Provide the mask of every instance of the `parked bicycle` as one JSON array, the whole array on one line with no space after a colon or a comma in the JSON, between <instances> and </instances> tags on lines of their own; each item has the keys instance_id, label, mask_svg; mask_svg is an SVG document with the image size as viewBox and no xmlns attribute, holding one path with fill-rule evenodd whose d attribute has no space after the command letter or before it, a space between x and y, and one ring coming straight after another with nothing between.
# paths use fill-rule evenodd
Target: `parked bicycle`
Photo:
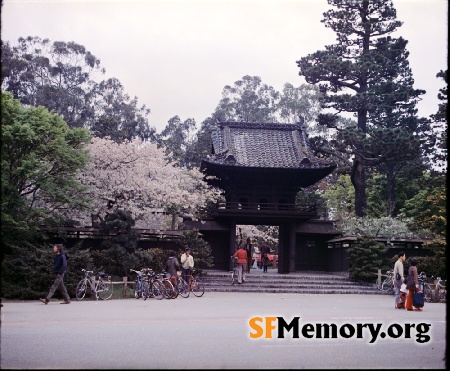
<instances>
[{"instance_id":1,"label":"parked bicycle","mask_svg":"<svg viewBox=\"0 0 450 371\"><path fill-rule=\"evenodd\" d=\"M147 292L143 297L145 301L148 297L152 297L158 300L161 300L164 296L164 288L161 282L158 278L156 273L153 270L149 269L145 272L145 278L148 284L148 288Z\"/></svg>"},{"instance_id":2,"label":"parked bicycle","mask_svg":"<svg viewBox=\"0 0 450 371\"><path fill-rule=\"evenodd\" d=\"M428 288L427 293L427 295L424 290L424 296L428 303L429 302L438 302L441 300L446 300L446 281L442 280L441 277L436 277L432 276L430 279L431 283L427 284Z\"/></svg>"},{"instance_id":3,"label":"parked bicycle","mask_svg":"<svg viewBox=\"0 0 450 371\"><path fill-rule=\"evenodd\" d=\"M199 277L200 273L197 271L191 271L189 275L187 276L189 279L189 283L185 283L187 284L189 289L196 297L200 297L203 296L205 289L204 284Z\"/></svg>"},{"instance_id":4,"label":"parked bicycle","mask_svg":"<svg viewBox=\"0 0 450 371\"><path fill-rule=\"evenodd\" d=\"M163 288L163 296L167 299L171 299L176 298L177 294L173 284L172 285L172 281L169 276L170 274L166 272L163 272L156 275L157 278L160 282Z\"/></svg>"},{"instance_id":5,"label":"parked bicycle","mask_svg":"<svg viewBox=\"0 0 450 371\"><path fill-rule=\"evenodd\" d=\"M134 286L134 295L136 299L138 299L142 297L146 298L149 294L149 286L145 276L146 270L148 269L144 268L139 271L130 268L130 272L133 272L137 274Z\"/></svg>"},{"instance_id":6,"label":"parked bicycle","mask_svg":"<svg viewBox=\"0 0 450 371\"><path fill-rule=\"evenodd\" d=\"M98 272L98 279L95 278L95 275L90 275L95 272L82 269L82 272L84 272L84 276L82 280L77 284L76 291L76 301L82 301L88 291L96 295L95 296L96 300L106 300L110 299L113 293L113 285L111 281L111 277L104 272Z\"/></svg>"},{"instance_id":7,"label":"parked bicycle","mask_svg":"<svg viewBox=\"0 0 450 371\"><path fill-rule=\"evenodd\" d=\"M169 278L174 288L174 292L175 298L179 296L179 295L185 298L189 297L189 293L190 291L188 285L184 279L182 278L181 273L178 273L176 277L174 276L170 276Z\"/></svg>"}]
</instances>

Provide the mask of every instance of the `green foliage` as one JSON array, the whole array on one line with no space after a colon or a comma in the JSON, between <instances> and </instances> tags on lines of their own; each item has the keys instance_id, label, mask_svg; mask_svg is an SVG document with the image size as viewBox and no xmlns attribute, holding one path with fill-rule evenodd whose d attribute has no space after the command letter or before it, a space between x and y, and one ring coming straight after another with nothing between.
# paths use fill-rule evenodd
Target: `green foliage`
<instances>
[{"instance_id":1,"label":"green foliage","mask_svg":"<svg viewBox=\"0 0 450 371\"><path fill-rule=\"evenodd\" d=\"M178 116L175 116L171 119L170 119L167 125L159 135L156 135L158 146L163 148L168 161L176 163L180 167L190 169L199 165L193 161L194 156L193 151L194 142L195 144L193 133L197 127L194 119L188 119L182 122Z\"/></svg>"},{"instance_id":2,"label":"green foliage","mask_svg":"<svg viewBox=\"0 0 450 371\"><path fill-rule=\"evenodd\" d=\"M86 166L89 159L85 146L89 140L89 133L83 129L70 129L67 125L58 115L51 113L43 107L33 108L25 108L9 93L2 93L1 106L2 110L1 123L1 210L2 226L1 240L6 245L19 245L25 241L31 241L39 234L38 225L46 219L51 219L61 209L73 209L86 207L87 199L83 196L85 188L76 180L77 172Z\"/></svg>"},{"instance_id":3,"label":"green foliage","mask_svg":"<svg viewBox=\"0 0 450 371\"><path fill-rule=\"evenodd\" d=\"M191 248L191 253L194 259L194 266L196 270L200 270L207 268L213 267L213 260L212 251L209 243L204 240L198 236L198 230L194 229L188 231L184 231L177 242L180 246L179 256L184 252L184 248L187 247Z\"/></svg>"},{"instance_id":4,"label":"green foliage","mask_svg":"<svg viewBox=\"0 0 450 371\"><path fill-rule=\"evenodd\" d=\"M12 45L8 42L2 42L1 62L2 66L1 81L2 90L10 92L25 105L37 107L42 106L57 113L72 128L79 128L83 127L90 130L92 134L101 138L108 136L113 140L118 142L136 137L143 139L154 139L155 129L149 126L147 117L150 111L145 105L139 108L136 97L132 99L126 94L120 81L115 78L110 78L98 83L97 76L105 73L105 69L100 66L100 60L83 46L74 42L54 41L29 36L25 38L19 38L17 45Z\"/></svg>"},{"instance_id":5,"label":"green foliage","mask_svg":"<svg viewBox=\"0 0 450 371\"><path fill-rule=\"evenodd\" d=\"M446 249L447 245L445 240L434 240L425 244L425 248L429 250L432 254L431 256L419 257L418 270L426 272L428 279L432 276L436 277L440 277L444 280L448 279L447 278L446 253Z\"/></svg>"},{"instance_id":6,"label":"green foliage","mask_svg":"<svg viewBox=\"0 0 450 371\"><path fill-rule=\"evenodd\" d=\"M395 175L405 164L421 158L423 151L428 151L432 148L434 140L431 134L428 120L417 119L415 107L423 90L414 89L412 74L408 61L407 41L401 37L396 38L391 35L402 23L396 19L396 11L391 0L370 0L352 1L330 0L328 2L333 8L324 13L323 24L336 33L338 42L300 59L297 63L300 70L299 74L309 83L318 86L322 95L322 108L328 109L326 114L318 114L318 123L332 131L316 143L323 145L323 153L330 154L341 161L351 163L351 176L352 184L355 189L355 213L359 218L366 215L366 196L367 178L366 169L377 165L379 172L387 173L387 215L393 216ZM343 113L355 114L356 121L352 126L338 117ZM417 161L419 167L421 161Z\"/></svg>"},{"instance_id":7,"label":"green foliage","mask_svg":"<svg viewBox=\"0 0 450 371\"><path fill-rule=\"evenodd\" d=\"M436 77L444 79L444 88L439 89L438 98L441 102L438 107L438 111L433 115L431 115L433 129L435 130L437 141L437 147L432 156L431 161L434 168L441 172L446 172L448 161L448 150L447 139L448 121L447 116L448 108L448 70L442 70L437 73Z\"/></svg>"},{"instance_id":8,"label":"green foliage","mask_svg":"<svg viewBox=\"0 0 450 371\"><path fill-rule=\"evenodd\" d=\"M374 274L379 268L384 266L383 261L383 255L387 252L388 248L382 243L376 242L372 237L360 237L355 244L348 248L347 250L349 265L349 271L351 279L372 282L374 279Z\"/></svg>"},{"instance_id":9,"label":"green foliage","mask_svg":"<svg viewBox=\"0 0 450 371\"><path fill-rule=\"evenodd\" d=\"M323 195L318 192L314 190L314 186L306 189L301 189L296 195L296 207L307 210L314 208L317 212L320 218L327 219L328 213L326 204L327 202Z\"/></svg>"},{"instance_id":10,"label":"green foliage","mask_svg":"<svg viewBox=\"0 0 450 371\"><path fill-rule=\"evenodd\" d=\"M362 218L352 217L345 220L341 220L336 223L339 230L342 231L342 234L348 236L356 236L360 237L362 236L381 237L393 240L398 239L431 238L431 236L424 231L421 233L411 230L408 226L408 221L389 217L379 218L374 218L368 217Z\"/></svg>"},{"instance_id":11,"label":"green foliage","mask_svg":"<svg viewBox=\"0 0 450 371\"><path fill-rule=\"evenodd\" d=\"M2 286L2 296L6 298L17 299L36 299L47 294L54 280L53 269L53 259L54 255L52 245L46 244L34 245L27 243L20 246L12 246L10 253L5 256L2 262L1 276ZM83 276L81 269L93 269L92 259L88 250L79 250L77 246L66 252L68 259L68 268L65 275L64 281L70 296L74 297L76 285ZM61 293L57 290L54 297L58 298L62 298Z\"/></svg>"},{"instance_id":12,"label":"green foliage","mask_svg":"<svg viewBox=\"0 0 450 371\"><path fill-rule=\"evenodd\" d=\"M100 231L108 237L102 241L100 250L92 251L92 255L96 266L110 274L118 275L120 277L126 276L129 272L130 268L136 269L140 259L134 253L139 237L139 232L133 229L135 223L130 213L127 211L119 209L107 215L104 220L100 222ZM141 260L144 256L140 254Z\"/></svg>"},{"instance_id":13,"label":"green foliage","mask_svg":"<svg viewBox=\"0 0 450 371\"><path fill-rule=\"evenodd\" d=\"M446 234L446 177L440 174L434 175L430 173L425 173L423 188L413 197L405 202L405 207L401 210L402 216L410 220L409 224L410 228L417 231L424 230L429 230L437 237L441 237L445 238Z\"/></svg>"},{"instance_id":14,"label":"green foliage","mask_svg":"<svg viewBox=\"0 0 450 371\"><path fill-rule=\"evenodd\" d=\"M335 184L331 185L324 193L324 197L327 201L328 208L332 218L338 221L343 221L355 215L354 210L354 205L353 203L355 192L349 175L341 175L337 180Z\"/></svg>"}]
</instances>

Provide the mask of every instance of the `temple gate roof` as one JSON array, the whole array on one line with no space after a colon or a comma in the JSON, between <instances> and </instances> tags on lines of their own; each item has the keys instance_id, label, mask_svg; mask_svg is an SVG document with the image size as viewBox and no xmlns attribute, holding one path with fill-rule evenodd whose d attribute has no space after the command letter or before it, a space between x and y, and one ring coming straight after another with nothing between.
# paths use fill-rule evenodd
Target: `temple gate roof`
<instances>
[{"instance_id":1,"label":"temple gate roof","mask_svg":"<svg viewBox=\"0 0 450 371\"><path fill-rule=\"evenodd\" d=\"M219 122L216 130L212 132L213 153L206 158L202 160L201 169L214 173L220 168L251 169L287 171L298 170L312 170L326 176L336 168L335 163L315 157L309 149L306 133L301 123L297 124L262 123L234 122Z\"/></svg>"}]
</instances>

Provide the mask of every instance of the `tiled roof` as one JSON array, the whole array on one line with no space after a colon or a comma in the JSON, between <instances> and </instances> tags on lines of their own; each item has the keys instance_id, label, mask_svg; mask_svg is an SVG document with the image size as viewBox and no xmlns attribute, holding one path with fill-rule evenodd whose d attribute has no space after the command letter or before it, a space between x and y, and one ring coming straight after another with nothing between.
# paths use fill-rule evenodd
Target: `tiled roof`
<instances>
[{"instance_id":1,"label":"tiled roof","mask_svg":"<svg viewBox=\"0 0 450 371\"><path fill-rule=\"evenodd\" d=\"M213 149L214 153L203 160L203 165L210 164L238 167L284 169L312 169L335 168L336 164L315 157L308 149L306 134L301 124L277 124L234 122L221 122L212 134Z\"/></svg>"}]
</instances>

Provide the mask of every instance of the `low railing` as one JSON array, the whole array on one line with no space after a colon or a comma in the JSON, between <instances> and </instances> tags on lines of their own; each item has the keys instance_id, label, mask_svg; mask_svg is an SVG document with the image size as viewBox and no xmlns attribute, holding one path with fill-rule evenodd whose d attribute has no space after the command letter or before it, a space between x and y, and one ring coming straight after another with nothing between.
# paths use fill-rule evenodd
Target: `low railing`
<instances>
[{"instance_id":1,"label":"low railing","mask_svg":"<svg viewBox=\"0 0 450 371\"><path fill-rule=\"evenodd\" d=\"M219 202L216 206L216 211L219 213L229 211L261 213L280 214L284 213L288 214L299 213L297 214L306 213L316 213L317 209L316 205L308 204L296 205L298 204L271 203L252 203L230 202Z\"/></svg>"}]
</instances>

